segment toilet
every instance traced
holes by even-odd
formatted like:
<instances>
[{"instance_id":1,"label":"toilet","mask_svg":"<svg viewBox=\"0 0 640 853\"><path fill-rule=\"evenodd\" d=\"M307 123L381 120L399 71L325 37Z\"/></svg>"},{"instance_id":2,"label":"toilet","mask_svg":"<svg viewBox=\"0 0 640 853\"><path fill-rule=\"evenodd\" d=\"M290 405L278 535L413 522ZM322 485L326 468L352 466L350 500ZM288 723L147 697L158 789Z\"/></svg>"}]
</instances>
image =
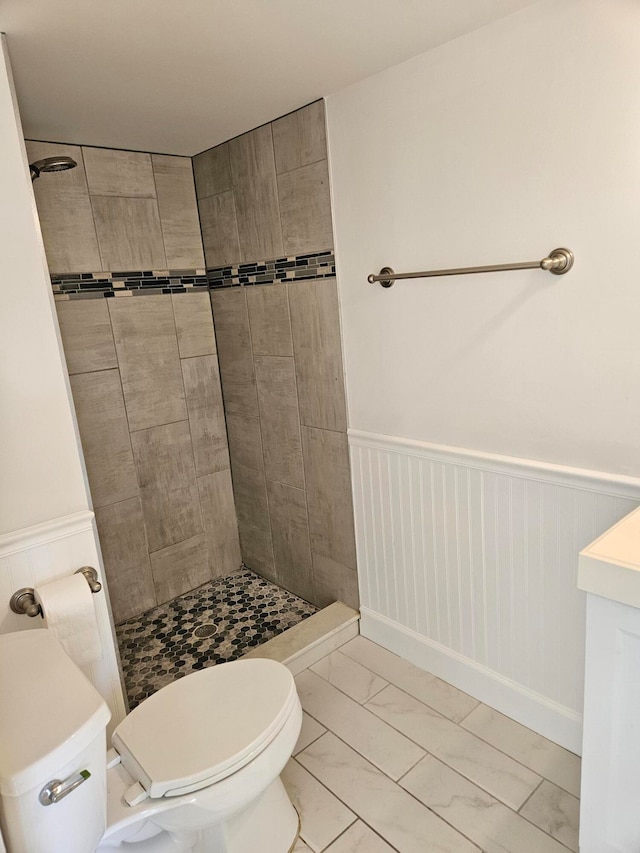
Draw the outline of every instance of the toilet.
<instances>
[{"instance_id":1,"label":"toilet","mask_svg":"<svg viewBox=\"0 0 640 853\"><path fill-rule=\"evenodd\" d=\"M107 753L106 727L111 715L105 702L78 667L71 661L50 631L37 629L0 635L0 826L7 853L105 853L116 850L146 853L290 853L296 842L300 822L279 777L291 755L300 731L302 713L292 674L280 663L262 659L241 660L214 666L182 677L142 702L116 727Z\"/></svg>"}]
</instances>

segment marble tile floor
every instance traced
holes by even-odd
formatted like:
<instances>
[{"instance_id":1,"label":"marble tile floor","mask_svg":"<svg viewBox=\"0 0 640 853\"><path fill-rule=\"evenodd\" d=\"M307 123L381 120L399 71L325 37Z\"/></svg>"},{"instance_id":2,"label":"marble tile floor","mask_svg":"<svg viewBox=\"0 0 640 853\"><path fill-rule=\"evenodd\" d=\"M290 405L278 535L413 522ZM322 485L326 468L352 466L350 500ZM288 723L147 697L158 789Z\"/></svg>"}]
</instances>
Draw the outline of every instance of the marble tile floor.
<instances>
[{"instance_id":1,"label":"marble tile floor","mask_svg":"<svg viewBox=\"0 0 640 853\"><path fill-rule=\"evenodd\" d=\"M116 626L116 631L130 708L134 707L147 697L165 685L195 670L239 658L250 649L263 643L317 612L316 607L245 568L238 573L212 581L175 599Z\"/></svg>"},{"instance_id":2,"label":"marble tile floor","mask_svg":"<svg viewBox=\"0 0 640 853\"><path fill-rule=\"evenodd\" d=\"M358 635L295 677L304 712L303 728L293 756L282 777L301 818L301 836L295 848L296 853L472 853L565 853L578 850L578 831L580 758Z\"/></svg>"}]
</instances>

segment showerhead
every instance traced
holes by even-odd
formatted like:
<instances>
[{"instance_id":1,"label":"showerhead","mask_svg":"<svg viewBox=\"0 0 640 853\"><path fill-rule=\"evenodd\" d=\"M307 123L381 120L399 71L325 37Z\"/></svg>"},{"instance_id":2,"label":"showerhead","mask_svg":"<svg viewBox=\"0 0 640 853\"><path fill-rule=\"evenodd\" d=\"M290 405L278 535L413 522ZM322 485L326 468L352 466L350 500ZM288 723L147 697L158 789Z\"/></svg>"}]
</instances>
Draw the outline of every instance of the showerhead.
<instances>
[{"instance_id":1,"label":"showerhead","mask_svg":"<svg viewBox=\"0 0 640 853\"><path fill-rule=\"evenodd\" d=\"M39 177L42 172L55 172L68 170L77 166L76 161L67 156L55 156L41 159L29 165L32 181Z\"/></svg>"}]
</instances>

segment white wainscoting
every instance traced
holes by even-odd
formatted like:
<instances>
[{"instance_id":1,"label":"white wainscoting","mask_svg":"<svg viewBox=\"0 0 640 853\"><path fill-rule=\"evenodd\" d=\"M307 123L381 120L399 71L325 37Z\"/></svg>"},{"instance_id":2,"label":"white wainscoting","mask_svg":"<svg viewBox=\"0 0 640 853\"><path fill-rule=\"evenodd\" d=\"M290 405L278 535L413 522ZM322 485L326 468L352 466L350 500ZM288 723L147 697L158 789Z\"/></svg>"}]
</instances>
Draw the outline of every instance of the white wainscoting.
<instances>
[{"instance_id":1,"label":"white wainscoting","mask_svg":"<svg viewBox=\"0 0 640 853\"><path fill-rule=\"evenodd\" d=\"M83 565L93 565L97 570L104 589L94 597L104 658L82 669L105 699L112 712L109 733L125 715L125 710L107 595L107 588L98 543L93 511L85 511L0 536L0 633L39 628L43 628L41 618L15 614L10 610L9 603L12 594L21 587L35 587L71 574Z\"/></svg>"},{"instance_id":2,"label":"white wainscoting","mask_svg":"<svg viewBox=\"0 0 640 853\"><path fill-rule=\"evenodd\" d=\"M576 588L578 552L640 503L640 480L349 430L361 603L361 633L576 753L581 751L584 669L585 595Z\"/></svg>"}]
</instances>

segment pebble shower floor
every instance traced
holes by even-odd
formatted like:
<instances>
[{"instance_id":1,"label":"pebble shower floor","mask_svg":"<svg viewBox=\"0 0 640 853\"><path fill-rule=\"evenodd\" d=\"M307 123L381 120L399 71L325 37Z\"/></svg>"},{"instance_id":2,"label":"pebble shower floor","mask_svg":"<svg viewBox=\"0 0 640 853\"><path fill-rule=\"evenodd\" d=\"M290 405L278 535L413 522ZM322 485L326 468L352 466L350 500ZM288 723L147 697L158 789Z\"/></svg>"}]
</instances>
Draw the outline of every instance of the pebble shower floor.
<instances>
[{"instance_id":1,"label":"pebble shower floor","mask_svg":"<svg viewBox=\"0 0 640 853\"><path fill-rule=\"evenodd\" d=\"M131 708L167 684L193 671L239 658L251 648L261 644L316 612L316 607L244 568L238 573L212 581L175 599L116 626L125 683Z\"/></svg>"}]
</instances>

